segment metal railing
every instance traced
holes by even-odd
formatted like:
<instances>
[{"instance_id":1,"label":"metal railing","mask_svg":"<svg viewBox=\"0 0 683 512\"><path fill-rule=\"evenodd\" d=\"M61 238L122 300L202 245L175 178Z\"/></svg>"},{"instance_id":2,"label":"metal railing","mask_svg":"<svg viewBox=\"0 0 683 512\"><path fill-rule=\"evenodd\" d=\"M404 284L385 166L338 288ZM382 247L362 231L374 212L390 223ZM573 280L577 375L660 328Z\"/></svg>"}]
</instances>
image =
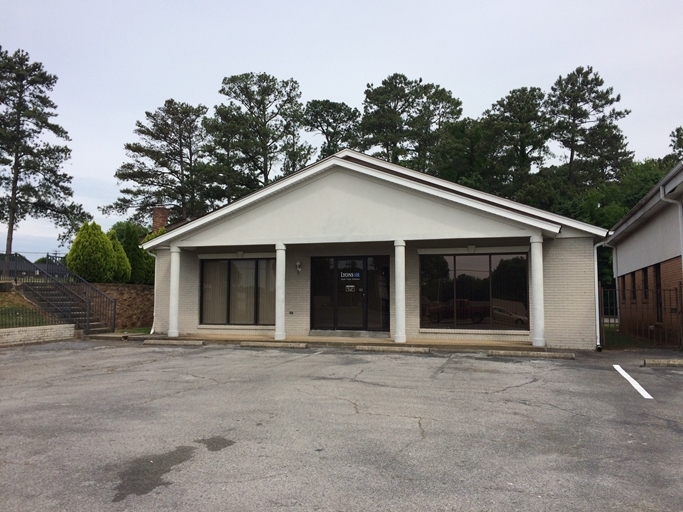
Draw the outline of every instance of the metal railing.
<instances>
[{"instance_id":1,"label":"metal railing","mask_svg":"<svg viewBox=\"0 0 683 512\"><path fill-rule=\"evenodd\" d=\"M607 349L611 346L628 346L629 344L643 346L663 346L683 348L683 285L679 284L678 288L668 289L601 289L600 297L601 323L601 342Z\"/></svg>"},{"instance_id":2,"label":"metal railing","mask_svg":"<svg viewBox=\"0 0 683 512\"><path fill-rule=\"evenodd\" d=\"M116 316L116 300L109 297L105 294L66 267L61 258L48 254L46 256L46 271L57 280L69 288L77 295L83 298L86 302L89 319L96 318L113 332L115 330ZM89 332L89 326L86 330L87 335Z\"/></svg>"},{"instance_id":3,"label":"metal railing","mask_svg":"<svg viewBox=\"0 0 683 512\"><path fill-rule=\"evenodd\" d=\"M99 322L109 330L113 332L115 328L116 316L116 302L79 276L68 269L58 257L48 254L44 264L34 264L19 254L12 254L8 274L3 274L3 278L12 280L16 283L23 283L45 302L60 316L67 316L88 334L93 324ZM46 284L71 305L65 306L58 304L51 300L44 286L36 286L37 283ZM83 319L72 313L74 308L82 309ZM4 262L0 268L4 268Z\"/></svg>"},{"instance_id":4,"label":"metal railing","mask_svg":"<svg viewBox=\"0 0 683 512\"><path fill-rule=\"evenodd\" d=\"M38 326L59 324L60 323L66 323L60 319L41 311L21 306L0 307L0 329Z\"/></svg>"}]
</instances>

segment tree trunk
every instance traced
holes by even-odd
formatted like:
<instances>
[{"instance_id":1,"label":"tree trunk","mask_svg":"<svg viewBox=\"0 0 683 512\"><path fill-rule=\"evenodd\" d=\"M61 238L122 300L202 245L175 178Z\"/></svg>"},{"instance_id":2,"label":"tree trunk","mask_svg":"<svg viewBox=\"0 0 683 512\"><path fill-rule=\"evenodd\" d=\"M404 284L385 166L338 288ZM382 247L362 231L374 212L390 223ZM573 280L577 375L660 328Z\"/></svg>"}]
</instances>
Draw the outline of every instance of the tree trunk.
<instances>
[{"instance_id":1,"label":"tree trunk","mask_svg":"<svg viewBox=\"0 0 683 512\"><path fill-rule=\"evenodd\" d=\"M7 229L6 247L5 254L3 274L4 276L9 277L10 267L10 262L12 253L13 233L16 221L17 201L17 193L19 173L19 158L18 151L15 147L14 157L13 172L11 194L9 205Z\"/></svg>"}]
</instances>

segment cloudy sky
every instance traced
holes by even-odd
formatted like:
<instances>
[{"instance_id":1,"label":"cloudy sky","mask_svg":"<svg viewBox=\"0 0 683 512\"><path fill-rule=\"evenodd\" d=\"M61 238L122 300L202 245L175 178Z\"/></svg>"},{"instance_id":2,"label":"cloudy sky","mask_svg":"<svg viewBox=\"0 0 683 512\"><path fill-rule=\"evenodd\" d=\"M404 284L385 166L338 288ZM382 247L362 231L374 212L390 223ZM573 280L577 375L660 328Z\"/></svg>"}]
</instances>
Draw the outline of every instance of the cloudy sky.
<instances>
[{"instance_id":1,"label":"cloudy sky","mask_svg":"<svg viewBox=\"0 0 683 512\"><path fill-rule=\"evenodd\" d=\"M556 79L579 66L592 66L622 98L621 106L633 112L620 123L637 158L660 157L668 153L669 133L683 122L683 45L680 40L683 4L680 0L575 0L571 1L539 0L422 1L392 0L339 1L177 0L0 0L0 45L9 53L21 48L60 78L51 98L58 104L58 120L71 136L72 157L65 168L73 177L74 195L105 229L121 218L101 216L96 207L114 202L120 190L113 173L125 160L124 143L134 141L134 124L169 98L212 107L223 101L218 93L223 77L251 71L269 73L281 79L294 78L299 82L304 102L313 99L339 100L360 108L366 83L378 84L395 71L443 86L463 101L464 116L476 117L515 87L537 86L547 91ZM54 227L47 221L26 220L16 230L14 250L27 253L59 250ZM6 230L0 225L0 235L4 241Z\"/></svg>"}]
</instances>

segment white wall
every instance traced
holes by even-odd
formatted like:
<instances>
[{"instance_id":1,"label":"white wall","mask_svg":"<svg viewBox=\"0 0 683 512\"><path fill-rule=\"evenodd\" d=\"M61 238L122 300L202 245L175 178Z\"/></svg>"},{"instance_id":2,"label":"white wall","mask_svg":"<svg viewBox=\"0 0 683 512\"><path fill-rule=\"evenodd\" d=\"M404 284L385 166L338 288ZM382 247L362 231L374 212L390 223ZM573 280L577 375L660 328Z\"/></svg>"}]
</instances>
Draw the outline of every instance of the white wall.
<instances>
[{"instance_id":1,"label":"white wall","mask_svg":"<svg viewBox=\"0 0 683 512\"><path fill-rule=\"evenodd\" d=\"M678 211L676 205L668 204L659 214L648 219L640 225L640 229L635 230L632 235L616 244L617 253L616 260L616 270L617 276L623 275L645 267L677 257L681 254L680 236L678 220Z\"/></svg>"},{"instance_id":2,"label":"white wall","mask_svg":"<svg viewBox=\"0 0 683 512\"><path fill-rule=\"evenodd\" d=\"M264 202L260 202L241 212L182 240L179 246L227 246L284 243L310 243L415 240L469 238L526 237L541 233L519 223L429 196L349 171L337 170L300 184L296 187Z\"/></svg>"}]
</instances>

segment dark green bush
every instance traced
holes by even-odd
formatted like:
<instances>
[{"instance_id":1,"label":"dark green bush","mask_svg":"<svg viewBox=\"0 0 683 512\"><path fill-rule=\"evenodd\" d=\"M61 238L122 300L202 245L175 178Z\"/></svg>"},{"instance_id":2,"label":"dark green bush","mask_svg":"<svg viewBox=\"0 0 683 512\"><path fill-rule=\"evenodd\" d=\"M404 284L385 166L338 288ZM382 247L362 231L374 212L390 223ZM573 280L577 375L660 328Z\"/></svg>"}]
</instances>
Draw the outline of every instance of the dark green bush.
<instances>
[{"instance_id":1,"label":"dark green bush","mask_svg":"<svg viewBox=\"0 0 683 512\"><path fill-rule=\"evenodd\" d=\"M66 257L66 263L68 268L89 282L107 283L113 281L116 265L114 250L112 244L99 225L94 222L86 222L80 229Z\"/></svg>"},{"instance_id":2,"label":"dark green bush","mask_svg":"<svg viewBox=\"0 0 683 512\"><path fill-rule=\"evenodd\" d=\"M115 267L113 281L117 283L129 283L131 276L131 265L122 245L117 238L117 233L112 229L107 235L112 245L115 258Z\"/></svg>"}]
</instances>

